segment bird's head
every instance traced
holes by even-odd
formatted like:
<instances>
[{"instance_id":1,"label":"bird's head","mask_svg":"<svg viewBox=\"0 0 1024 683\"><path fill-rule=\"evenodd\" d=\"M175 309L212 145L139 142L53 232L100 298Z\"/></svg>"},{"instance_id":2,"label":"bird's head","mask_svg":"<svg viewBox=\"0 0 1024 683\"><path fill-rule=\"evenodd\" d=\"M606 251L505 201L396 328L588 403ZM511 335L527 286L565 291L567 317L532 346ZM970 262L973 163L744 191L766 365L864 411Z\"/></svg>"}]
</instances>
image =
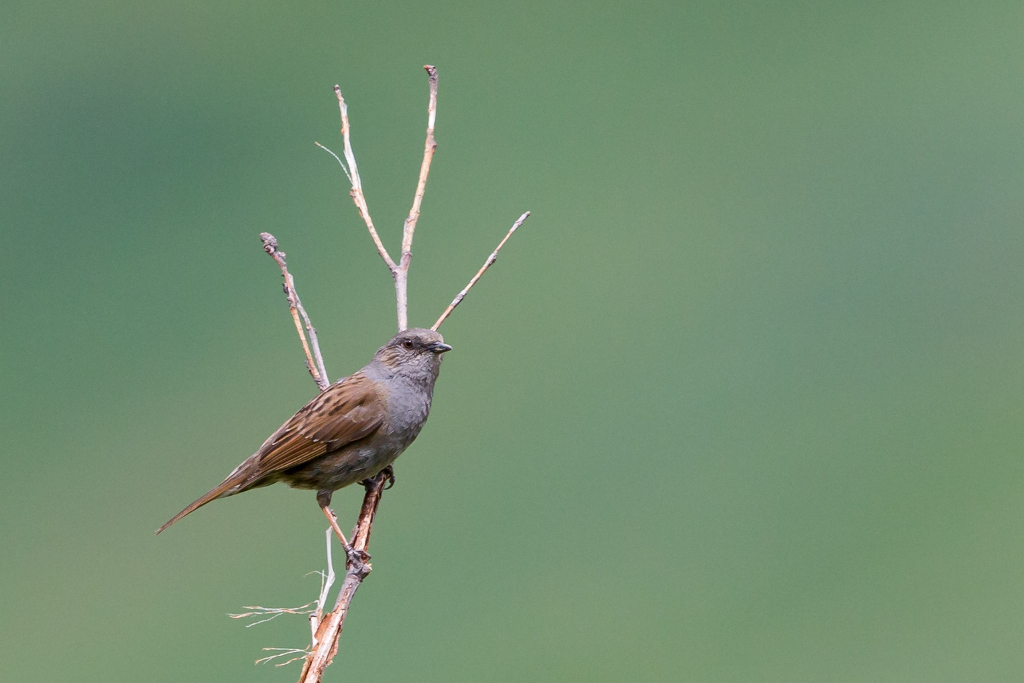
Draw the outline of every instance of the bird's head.
<instances>
[{"instance_id":1,"label":"bird's head","mask_svg":"<svg viewBox=\"0 0 1024 683\"><path fill-rule=\"evenodd\" d=\"M445 344L441 334L433 330L418 328L411 328L397 334L384 346L377 351L374 358L394 372L413 373L432 373L436 379L443 353L451 350L451 346Z\"/></svg>"}]
</instances>

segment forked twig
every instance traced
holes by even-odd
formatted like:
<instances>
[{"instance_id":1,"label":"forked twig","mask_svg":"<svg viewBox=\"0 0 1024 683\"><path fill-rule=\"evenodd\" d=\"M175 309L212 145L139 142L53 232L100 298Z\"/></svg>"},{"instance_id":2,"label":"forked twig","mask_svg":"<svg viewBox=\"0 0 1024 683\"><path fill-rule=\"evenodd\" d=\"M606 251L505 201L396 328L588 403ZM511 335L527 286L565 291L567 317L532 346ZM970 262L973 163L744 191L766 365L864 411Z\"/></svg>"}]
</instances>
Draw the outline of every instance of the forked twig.
<instances>
[{"instance_id":1,"label":"forked twig","mask_svg":"<svg viewBox=\"0 0 1024 683\"><path fill-rule=\"evenodd\" d=\"M438 72L433 65L425 65L429 78L428 124L423 158L411 210L404 223L403 234L399 263L395 263L386 249L370 217L351 143L347 106L338 85L333 86L339 105L346 166L336 154L318 142L314 143L331 154L340 164L351 184L350 195L366 225L379 254L387 266L395 282L398 330L403 331L408 328L408 299L407 290L409 266L411 262L413 238L421 207L432 159L437 146L434 136L437 104Z\"/></svg>"},{"instance_id":2,"label":"forked twig","mask_svg":"<svg viewBox=\"0 0 1024 683\"><path fill-rule=\"evenodd\" d=\"M468 283L466 287L461 290L430 329L436 331L445 320L451 313L461 302L468 292L486 271L497 259L498 253L503 246L530 215L529 210L521 215L495 249L486 260L484 264Z\"/></svg>"},{"instance_id":3,"label":"forked twig","mask_svg":"<svg viewBox=\"0 0 1024 683\"><path fill-rule=\"evenodd\" d=\"M260 236L265 252L272 257L281 269L284 281L284 288L290 311L306 357L307 368L321 391L325 390L330 384L317 339L316 331L300 301L294 282L293 276L288 272L284 252L278 250L278 242L272 234L264 232ZM300 315L305 324L305 334L300 319ZM306 334L310 339L307 343Z\"/></svg>"}]
</instances>

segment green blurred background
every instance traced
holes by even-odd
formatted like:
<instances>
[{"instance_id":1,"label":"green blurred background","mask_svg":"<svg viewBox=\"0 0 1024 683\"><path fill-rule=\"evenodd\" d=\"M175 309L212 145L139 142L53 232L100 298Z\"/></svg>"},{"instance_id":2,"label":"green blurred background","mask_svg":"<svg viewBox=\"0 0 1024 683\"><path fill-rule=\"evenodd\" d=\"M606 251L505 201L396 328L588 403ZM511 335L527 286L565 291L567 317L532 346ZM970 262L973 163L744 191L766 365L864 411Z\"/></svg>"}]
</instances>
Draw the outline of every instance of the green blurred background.
<instances>
[{"instance_id":1,"label":"green blurred background","mask_svg":"<svg viewBox=\"0 0 1024 683\"><path fill-rule=\"evenodd\" d=\"M224 615L248 604L295 606L315 597L325 526L311 494L275 486L211 505L156 539L153 529L218 481L314 393L272 264L256 234L277 234L320 335L331 379L358 369L394 331L393 287L349 199L342 171L313 141L341 150L333 84L342 84L370 209L389 247L396 250L423 149L427 62L440 68L438 144L411 267L411 322L428 326L524 209L534 215L443 330L451 345L428 428L397 464L398 486L385 496L371 548L376 570L358 594L328 681L1016 681L1024 677L1024 354L1024 163L1024 10L1018 2L860 3L307 3L61 2L6 0L0 10L0 320L0 677L4 680L291 681L299 670L252 666L264 646L304 646L308 625L296 616L247 630ZM361 492L347 489L334 498L346 525L353 521Z\"/></svg>"}]
</instances>

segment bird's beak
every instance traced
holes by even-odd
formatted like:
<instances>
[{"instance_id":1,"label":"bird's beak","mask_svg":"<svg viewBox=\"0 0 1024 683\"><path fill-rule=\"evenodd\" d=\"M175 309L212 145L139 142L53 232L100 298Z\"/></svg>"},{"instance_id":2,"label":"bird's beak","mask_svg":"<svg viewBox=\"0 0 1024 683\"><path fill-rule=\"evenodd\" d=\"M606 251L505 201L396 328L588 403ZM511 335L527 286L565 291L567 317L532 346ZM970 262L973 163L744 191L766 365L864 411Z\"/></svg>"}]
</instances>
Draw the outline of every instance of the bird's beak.
<instances>
[{"instance_id":1,"label":"bird's beak","mask_svg":"<svg viewBox=\"0 0 1024 683\"><path fill-rule=\"evenodd\" d=\"M446 352L452 350L451 346L447 344L439 342L436 342L430 345L429 350L436 354L441 354Z\"/></svg>"}]
</instances>

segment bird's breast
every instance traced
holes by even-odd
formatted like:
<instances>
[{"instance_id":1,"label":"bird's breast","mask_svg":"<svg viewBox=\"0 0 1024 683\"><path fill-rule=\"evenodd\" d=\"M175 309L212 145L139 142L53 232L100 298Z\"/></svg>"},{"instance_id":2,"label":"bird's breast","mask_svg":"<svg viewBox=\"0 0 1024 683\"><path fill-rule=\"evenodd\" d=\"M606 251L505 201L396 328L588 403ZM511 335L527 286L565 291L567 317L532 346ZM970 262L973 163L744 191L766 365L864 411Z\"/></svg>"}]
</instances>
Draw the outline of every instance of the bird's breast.
<instances>
[{"instance_id":1,"label":"bird's breast","mask_svg":"<svg viewBox=\"0 0 1024 683\"><path fill-rule=\"evenodd\" d=\"M388 384L386 397L387 407L387 431L407 444L416 437L426 421L430 410L432 398L432 386L425 386L420 382L395 376Z\"/></svg>"}]
</instances>

